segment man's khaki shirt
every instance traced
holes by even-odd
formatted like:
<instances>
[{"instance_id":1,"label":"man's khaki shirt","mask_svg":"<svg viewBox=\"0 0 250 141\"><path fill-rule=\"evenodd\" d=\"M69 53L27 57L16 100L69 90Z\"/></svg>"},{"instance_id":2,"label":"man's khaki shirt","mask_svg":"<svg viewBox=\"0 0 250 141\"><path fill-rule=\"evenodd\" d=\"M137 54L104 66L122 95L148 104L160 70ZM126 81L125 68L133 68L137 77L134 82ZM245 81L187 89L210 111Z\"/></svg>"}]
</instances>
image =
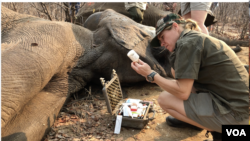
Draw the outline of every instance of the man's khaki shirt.
<instances>
[{"instance_id":1,"label":"man's khaki shirt","mask_svg":"<svg viewBox=\"0 0 250 141\"><path fill-rule=\"evenodd\" d=\"M222 41L205 34L198 32L186 29L181 33L180 37L177 41L174 52L171 53L170 59L171 65L175 71L175 79L194 79L194 86L198 91L202 92L206 92L210 93L213 101L218 108L221 114L227 114L231 111L237 121L241 121L243 119L248 118L249 96L249 88L248 73L243 65L235 53L227 44Z\"/></svg>"}]
</instances>

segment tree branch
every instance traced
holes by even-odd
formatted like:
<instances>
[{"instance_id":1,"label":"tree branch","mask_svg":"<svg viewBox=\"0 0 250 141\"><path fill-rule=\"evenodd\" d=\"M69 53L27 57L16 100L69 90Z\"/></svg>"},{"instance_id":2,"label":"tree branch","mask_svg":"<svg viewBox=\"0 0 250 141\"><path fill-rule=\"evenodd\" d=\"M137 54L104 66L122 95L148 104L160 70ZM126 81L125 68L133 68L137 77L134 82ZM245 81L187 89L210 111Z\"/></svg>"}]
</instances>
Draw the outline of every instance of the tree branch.
<instances>
[{"instance_id":1,"label":"tree branch","mask_svg":"<svg viewBox=\"0 0 250 141\"><path fill-rule=\"evenodd\" d=\"M52 3L50 4L55 4L61 7L62 9L63 7L64 12L67 8L68 10L68 7L63 5L61 5L58 3Z\"/></svg>"},{"instance_id":2,"label":"tree branch","mask_svg":"<svg viewBox=\"0 0 250 141\"><path fill-rule=\"evenodd\" d=\"M87 2L83 2L83 3L79 8L79 9L83 7L86 3Z\"/></svg>"},{"instance_id":3,"label":"tree branch","mask_svg":"<svg viewBox=\"0 0 250 141\"><path fill-rule=\"evenodd\" d=\"M31 3L30 5L35 8L35 9L41 13L44 13L44 11L42 11L36 7L34 3Z\"/></svg>"},{"instance_id":4,"label":"tree branch","mask_svg":"<svg viewBox=\"0 0 250 141\"><path fill-rule=\"evenodd\" d=\"M13 1L12 4L15 12L17 12L16 6L15 5Z\"/></svg>"},{"instance_id":5,"label":"tree branch","mask_svg":"<svg viewBox=\"0 0 250 141\"><path fill-rule=\"evenodd\" d=\"M45 3L42 2L40 3L44 11L44 12L48 17L52 22L52 19L49 13L45 4Z\"/></svg>"}]
</instances>

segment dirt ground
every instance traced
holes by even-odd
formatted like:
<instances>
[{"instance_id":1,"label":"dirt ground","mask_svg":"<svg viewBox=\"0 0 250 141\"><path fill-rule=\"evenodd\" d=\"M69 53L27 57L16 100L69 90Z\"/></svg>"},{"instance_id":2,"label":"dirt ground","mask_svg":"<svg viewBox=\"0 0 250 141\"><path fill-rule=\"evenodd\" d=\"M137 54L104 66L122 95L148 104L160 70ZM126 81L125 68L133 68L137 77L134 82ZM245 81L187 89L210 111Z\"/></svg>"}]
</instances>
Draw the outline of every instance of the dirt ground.
<instances>
[{"instance_id":1,"label":"dirt ground","mask_svg":"<svg viewBox=\"0 0 250 141\"><path fill-rule=\"evenodd\" d=\"M151 121L142 129L137 129L125 127L122 127L120 134L114 134L114 127L115 125L114 116L112 116L108 113L106 104L105 100L101 100L104 98L101 91L101 87L92 86L91 96L90 94L89 96L87 90L81 91L79 95L74 95L65 105L62 109L50 132L49 132L44 140L47 141L64 141L68 140L77 141L201 141L207 139L205 136L206 130L201 131L197 131L193 129L187 128L174 128L167 125L165 121L166 117L170 115L162 110L159 106L157 102L158 95L163 91L161 88L154 84L147 83L143 83L135 86L125 87L121 88L128 96L130 98L145 100L154 101L154 108L156 111L155 118ZM249 49L246 47L242 47L242 50L237 54L242 62L244 64L248 64L248 59ZM153 113L149 113L149 117L152 117ZM212 138L211 133L209 138Z\"/></svg>"},{"instance_id":2,"label":"dirt ground","mask_svg":"<svg viewBox=\"0 0 250 141\"><path fill-rule=\"evenodd\" d=\"M154 101L154 108L156 111L155 118L151 121L142 129L137 129L125 127L122 127L120 134L117 135L113 133L114 131L115 122L112 120L115 118L108 113L105 100L99 100L96 98L103 98L102 93L98 92L92 92L95 96L93 101L84 100L80 99L72 100L64 106L57 119L45 141L62 141L66 140L79 141L83 140L84 141L92 140L101 141L152 141L193 141L197 140L198 141L206 139L205 135L206 131L205 130L201 131L202 132L187 128L174 128L169 126L165 123L165 119L169 114L162 110L159 106L157 102L158 95L163 91L161 88L154 84L146 83L138 85L129 87L121 88L128 94L128 98L132 98L137 99ZM153 117L153 113L149 113L149 117ZM93 90L100 88L92 88ZM87 96L85 93L85 97Z\"/></svg>"}]
</instances>

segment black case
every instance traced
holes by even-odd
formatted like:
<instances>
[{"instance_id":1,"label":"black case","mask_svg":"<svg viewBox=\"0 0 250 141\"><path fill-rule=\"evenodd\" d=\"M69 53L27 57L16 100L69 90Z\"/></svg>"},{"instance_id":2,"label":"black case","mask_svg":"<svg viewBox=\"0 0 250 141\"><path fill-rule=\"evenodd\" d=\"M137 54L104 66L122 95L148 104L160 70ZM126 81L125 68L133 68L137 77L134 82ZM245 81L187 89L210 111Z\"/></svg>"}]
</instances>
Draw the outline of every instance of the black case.
<instances>
[{"instance_id":1,"label":"black case","mask_svg":"<svg viewBox=\"0 0 250 141\"><path fill-rule=\"evenodd\" d=\"M127 100L123 100L123 97L121 88L120 84L119 79L114 69L113 72L111 76L111 80L105 83L105 80L102 78L100 78L103 88L102 90L106 101L108 112L113 115L117 116L119 111L115 111L113 110L117 109L118 104L122 102L121 101L125 103L126 101ZM145 115L142 119L127 117L122 116L122 126L127 127L138 128L142 129L149 121L150 120L154 119L155 113L155 112L149 102L144 102L148 107L145 113ZM154 113L152 117L150 118L148 118L148 114L149 112L153 112ZM119 106L118 109L120 108Z\"/></svg>"}]
</instances>

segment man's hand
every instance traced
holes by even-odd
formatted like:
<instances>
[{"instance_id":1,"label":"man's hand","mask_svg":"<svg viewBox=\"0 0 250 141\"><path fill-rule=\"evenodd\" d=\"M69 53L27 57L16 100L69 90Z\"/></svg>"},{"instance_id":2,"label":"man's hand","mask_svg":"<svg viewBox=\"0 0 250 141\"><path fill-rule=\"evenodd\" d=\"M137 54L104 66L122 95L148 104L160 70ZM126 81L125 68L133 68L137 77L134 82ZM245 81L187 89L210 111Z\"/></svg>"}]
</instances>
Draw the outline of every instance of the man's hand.
<instances>
[{"instance_id":1,"label":"man's hand","mask_svg":"<svg viewBox=\"0 0 250 141\"><path fill-rule=\"evenodd\" d=\"M137 62L132 62L131 65L132 69L133 69L139 74L146 78L147 76L148 75L152 72L154 71L150 69L152 68L148 65L148 64L144 62L139 59L137 64Z\"/></svg>"}]
</instances>

